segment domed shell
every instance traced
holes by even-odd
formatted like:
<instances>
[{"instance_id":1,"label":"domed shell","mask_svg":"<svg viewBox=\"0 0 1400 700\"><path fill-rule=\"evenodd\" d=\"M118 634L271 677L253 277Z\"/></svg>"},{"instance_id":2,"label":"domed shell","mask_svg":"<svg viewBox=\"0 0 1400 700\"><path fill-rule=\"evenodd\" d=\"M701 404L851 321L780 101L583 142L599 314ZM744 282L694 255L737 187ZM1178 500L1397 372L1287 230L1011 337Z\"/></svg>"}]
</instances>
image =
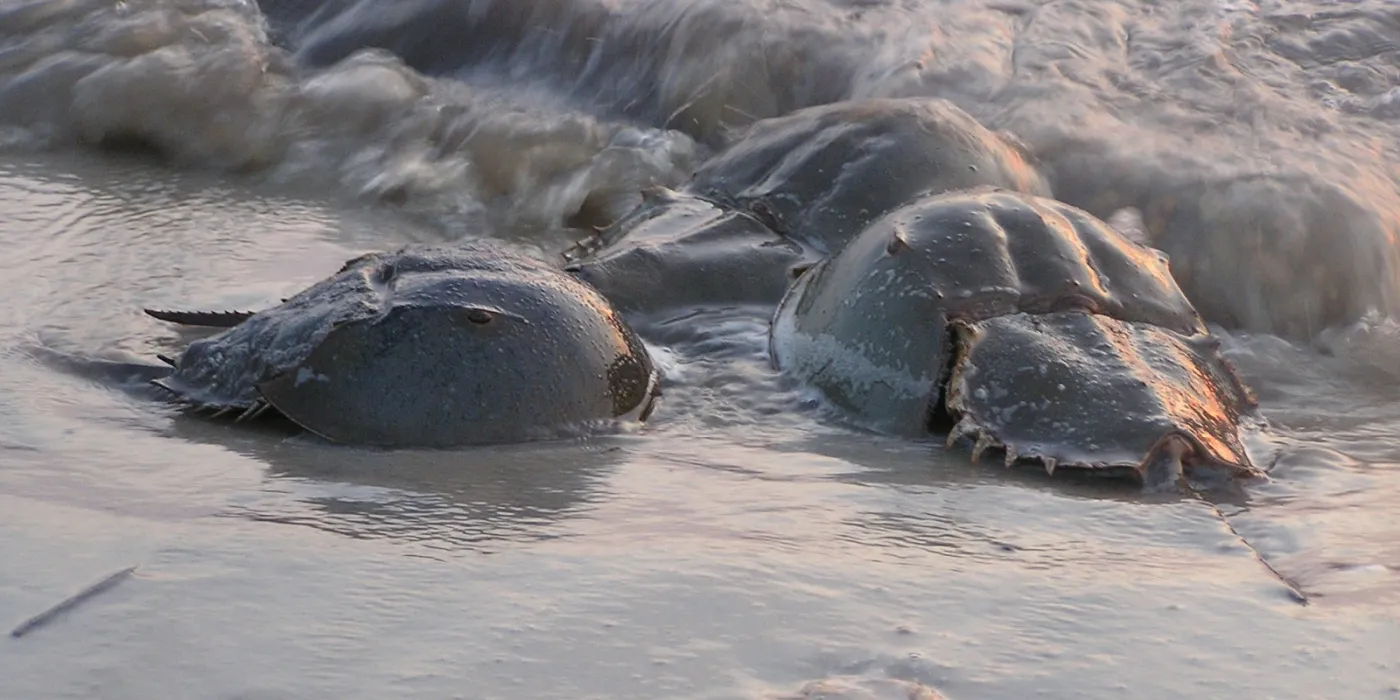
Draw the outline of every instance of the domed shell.
<instances>
[{"instance_id":1,"label":"domed shell","mask_svg":"<svg viewBox=\"0 0 1400 700\"><path fill-rule=\"evenodd\" d=\"M817 258L809 250L768 230L759 220L744 212L724 208L702 198L662 188L645 191L643 204L623 219L565 255L569 263L565 269L601 292L623 313L645 313L712 304L777 304L795 276L794 271L807 267Z\"/></svg>"},{"instance_id":2,"label":"domed shell","mask_svg":"<svg viewBox=\"0 0 1400 700\"><path fill-rule=\"evenodd\" d=\"M617 417L644 418L657 392L657 373L643 344L600 294L554 267L492 245L476 243L457 246L415 247L351 259L337 274L219 334L193 342L179 358L171 375L157 382L184 401L201 407L255 412L269 405L306 429L334 441L385 446L439 446L522 441L566 434Z\"/></svg>"},{"instance_id":3,"label":"domed shell","mask_svg":"<svg viewBox=\"0 0 1400 700\"><path fill-rule=\"evenodd\" d=\"M926 433L940 412L959 425L952 435L978 438L978 454L989 445L1067 465L1145 467L1168 433L1180 433L1184 445L1208 460L1247 468L1248 459L1233 428L1254 400L1218 351L1195 310L1171 278L1165 255L1132 242L1089 214L1055 200L1000 191L984 190L946 194L912 202L875 222L838 255L814 266L793 285L776 312L769 346L776 366L810 383L853 418L874 429L909 434ZM1109 397L1128 425L1109 458L1107 433L1117 429L1099 419ZM1017 373L1023 362L1034 370L1034 381ZM1065 387L1054 402L1042 389Z\"/></svg>"},{"instance_id":4,"label":"domed shell","mask_svg":"<svg viewBox=\"0 0 1400 700\"><path fill-rule=\"evenodd\" d=\"M756 210L775 230L825 254L835 254L873 220L917 197L979 187L990 187L1048 196L1051 188L1018 146L1004 135L991 130L949 101L933 98L896 98L847 101L807 108L754 123L739 139L700 168L688 190L740 210Z\"/></svg>"},{"instance_id":5,"label":"domed shell","mask_svg":"<svg viewBox=\"0 0 1400 700\"><path fill-rule=\"evenodd\" d=\"M981 186L993 186L1036 194L1050 193L1043 179L1015 146L946 100L920 98L858 100L808 108L755 123L737 140L707 163L680 193L655 188L632 213L568 253L569 269L594 286L626 312L654 312L707 304L777 304L797 272L838 251L870 222L891 209L919 196Z\"/></svg>"}]
</instances>

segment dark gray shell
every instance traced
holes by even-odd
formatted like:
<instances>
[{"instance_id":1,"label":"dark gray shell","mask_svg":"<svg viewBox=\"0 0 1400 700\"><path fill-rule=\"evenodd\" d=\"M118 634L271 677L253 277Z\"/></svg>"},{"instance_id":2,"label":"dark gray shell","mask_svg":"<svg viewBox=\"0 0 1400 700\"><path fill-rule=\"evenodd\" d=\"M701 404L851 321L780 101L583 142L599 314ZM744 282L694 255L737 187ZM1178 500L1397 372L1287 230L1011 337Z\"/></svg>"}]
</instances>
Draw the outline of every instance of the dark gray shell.
<instances>
[{"instance_id":1,"label":"dark gray shell","mask_svg":"<svg viewBox=\"0 0 1400 700\"><path fill-rule=\"evenodd\" d=\"M811 251L770 231L763 223L748 213L726 209L704 199L658 187L645 192L642 204L614 225L603 231L591 251L582 242L565 269L601 291L623 312L640 312L707 304L776 304L798 273L818 259Z\"/></svg>"},{"instance_id":2,"label":"dark gray shell","mask_svg":"<svg viewBox=\"0 0 1400 700\"><path fill-rule=\"evenodd\" d=\"M622 308L631 311L661 310L697 304L777 304L795 272L840 249L873 219L917 196L979 186L993 186L1036 194L1048 194L1046 183L1016 148L946 100L910 98L865 100L814 107L755 123L742 138L706 164L681 192L653 192L638 209L575 251L569 268Z\"/></svg>"},{"instance_id":3,"label":"dark gray shell","mask_svg":"<svg viewBox=\"0 0 1400 700\"><path fill-rule=\"evenodd\" d=\"M556 436L616 417L644 417L656 393L656 371L641 341L598 292L546 264L491 245L475 243L449 247L415 247L353 258L335 275L217 335L190 343L170 376L156 381L185 403L204 408L255 412L270 406L311 432L338 442L388 446L443 446L521 441Z\"/></svg>"},{"instance_id":4,"label":"dark gray shell","mask_svg":"<svg viewBox=\"0 0 1400 700\"><path fill-rule=\"evenodd\" d=\"M1058 465L1092 468L1125 467L1141 474L1167 453L1181 455L1187 469L1208 465L1253 472L1238 434L1239 418L1253 409L1253 397L1219 352L1191 304L1170 277L1166 256L1129 240L1082 210L1045 198L988 190L934 196L908 204L873 224L837 256L815 266L795 283L775 314L770 348L777 367L810 383L859 422L876 429L907 434L926 433L938 418L956 423L949 443L964 435L976 441L976 455L988 447L1006 448L1008 457L1037 457L1051 470Z\"/></svg>"},{"instance_id":5,"label":"dark gray shell","mask_svg":"<svg viewBox=\"0 0 1400 700\"><path fill-rule=\"evenodd\" d=\"M847 101L808 108L754 123L740 139L708 162L696 174L687 190L740 210L762 209L779 232L827 254L837 253L873 220L919 196L985 186L1048 196L1050 187L1018 148L947 100L930 97Z\"/></svg>"}]
</instances>

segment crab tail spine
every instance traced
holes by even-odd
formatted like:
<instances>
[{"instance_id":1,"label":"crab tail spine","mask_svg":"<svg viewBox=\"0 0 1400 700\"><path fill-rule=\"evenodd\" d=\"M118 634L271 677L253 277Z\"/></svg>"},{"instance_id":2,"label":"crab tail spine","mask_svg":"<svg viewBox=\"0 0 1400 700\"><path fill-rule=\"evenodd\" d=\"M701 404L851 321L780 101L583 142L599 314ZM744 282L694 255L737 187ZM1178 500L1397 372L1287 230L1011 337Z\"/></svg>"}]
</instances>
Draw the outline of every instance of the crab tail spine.
<instances>
[{"instance_id":1,"label":"crab tail spine","mask_svg":"<svg viewBox=\"0 0 1400 700\"><path fill-rule=\"evenodd\" d=\"M1052 476L1054 475L1057 465L1057 460L1052 457L1044 457L1042 460L1047 475Z\"/></svg>"},{"instance_id":2,"label":"crab tail spine","mask_svg":"<svg viewBox=\"0 0 1400 700\"><path fill-rule=\"evenodd\" d=\"M1008 468L1012 467L1014 463L1018 460L1019 455L1013 446L1007 445L1005 449L1004 467Z\"/></svg>"},{"instance_id":3,"label":"crab tail spine","mask_svg":"<svg viewBox=\"0 0 1400 700\"><path fill-rule=\"evenodd\" d=\"M1309 597L1297 583L1283 574L1269 562L1257 548L1237 530L1217 504L1207 499L1194 489L1188 487L1184 489L1188 494L1210 507L1221 522L1253 555L1265 569L1284 585L1291 598L1300 605L1307 606L1312 601Z\"/></svg>"}]
</instances>

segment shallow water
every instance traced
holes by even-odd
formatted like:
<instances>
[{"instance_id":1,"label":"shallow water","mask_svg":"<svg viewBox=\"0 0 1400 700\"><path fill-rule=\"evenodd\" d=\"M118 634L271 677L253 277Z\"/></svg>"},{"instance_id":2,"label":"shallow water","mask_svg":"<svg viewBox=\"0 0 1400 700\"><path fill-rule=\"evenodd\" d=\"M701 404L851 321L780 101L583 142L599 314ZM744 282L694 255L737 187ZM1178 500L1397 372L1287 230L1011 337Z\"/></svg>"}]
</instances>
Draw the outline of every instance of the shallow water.
<instances>
[{"instance_id":1,"label":"shallow water","mask_svg":"<svg viewBox=\"0 0 1400 700\"><path fill-rule=\"evenodd\" d=\"M177 351L189 337L140 314L143 306L259 308L332 272L351 255L410 242L492 234L542 256L570 238L562 222L624 208L639 185L681 182L730 126L813 102L876 94L942 94L1036 149L1059 195L1101 212L1139 206L1150 237L1173 233L1152 219L1153 203L1227 172L1287 172L1352 194L1328 228L1295 216L1211 229L1217 256L1251 232L1344 242L1393 233L1395 174L1396 13L1389 5L1112 4L848 3L479 2L458 18L478 41L423 43L424 27L395 28L403 58L354 63L318 73L378 17L364 9L273 33L297 54L281 55L241 3L104 4L49 0L1 5L0 170L0 268L14 283L0 314L0 620L15 624L111 572L137 564L133 578L0 650L0 697L223 698L396 697L779 697L821 677L895 697L878 679L918 680L951 698L1394 697L1400 694L1400 382L1400 333L1378 318L1296 339L1231 330L1226 349L1258 391L1272 433L1252 446L1271 478L1213 498L1239 538L1206 502L969 463L965 453L843 429L765 364L763 310L713 310L640 328L668 373L665 399L645 430L587 441L450 452L384 452L335 447L268 428L235 428L184 416L148 396L123 364ZM82 151L107 131L158 145L167 161ZM1394 279L1353 272L1347 284L1382 301ZM1264 293L1271 280L1246 269L1212 281ZM1303 302L1251 307L1283 331ZM1225 195L1211 202L1218 224L1243 217ZM1256 558L1255 550L1308 597L1305 606ZM404 17L468 5L420 1ZM1326 275L1299 293L1324 295ZM773 75L750 70L758 54Z\"/></svg>"}]
</instances>

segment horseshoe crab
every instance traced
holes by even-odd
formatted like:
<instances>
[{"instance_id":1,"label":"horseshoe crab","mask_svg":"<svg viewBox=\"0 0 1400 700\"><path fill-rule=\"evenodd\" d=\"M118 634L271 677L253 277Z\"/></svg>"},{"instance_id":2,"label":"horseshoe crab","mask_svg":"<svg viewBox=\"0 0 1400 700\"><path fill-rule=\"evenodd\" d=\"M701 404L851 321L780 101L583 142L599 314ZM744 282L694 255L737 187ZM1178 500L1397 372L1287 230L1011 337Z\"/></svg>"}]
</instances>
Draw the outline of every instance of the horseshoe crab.
<instances>
[{"instance_id":1,"label":"horseshoe crab","mask_svg":"<svg viewBox=\"0 0 1400 700\"><path fill-rule=\"evenodd\" d=\"M1049 187L1017 147L946 100L921 98L854 100L809 108L754 123L740 139L704 165L681 191L652 190L634 212L566 253L567 267L626 311L660 311L701 303L776 304L799 271L835 252L879 215L917 196L981 186L1048 195Z\"/></svg>"},{"instance_id":2,"label":"horseshoe crab","mask_svg":"<svg viewBox=\"0 0 1400 700\"><path fill-rule=\"evenodd\" d=\"M482 242L448 247L411 247L353 258L332 276L265 311L208 313L146 310L153 317L178 323L226 328L219 334L192 342L178 359L162 358L174 370L153 382L185 405L246 419L274 410L309 431L336 442L384 446L444 447L457 445L514 442L553 437L613 419L646 420L657 394L658 373L641 341L598 292L545 263Z\"/></svg>"},{"instance_id":3,"label":"horseshoe crab","mask_svg":"<svg viewBox=\"0 0 1400 700\"><path fill-rule=\"evenodd\" d=\"M566 255L566 270L603 292L621 312L651 312L712 303L776 305L797 272L819 259L810 248L771 232L760 219L747 212L729 209L694 195L658 187L644 191L642 204L594 238L580 243Z\"/></svg>"},{"instance_id":4,"label":"horseshoe crab","mask_svg":"<svg viewBox=\"0 0 1400 700\"><path fill-rule=\"evenodd\" d=\"M778 307L769 338L774 366L808 383L856 421L876 430L914 435L949 427L948 446L969 439L974 462L988 449L1004 449L1006 463L1038 459L1052 475L1057 467L1076 467L1110 474L1131 473L1152 490L1186 476L1257 474L1239 436L1240 423L1254 415L1255 397L1219 351L1218 343L1170 275L1166 255L1133 242L1084 211L1051 199L993 190L956 192L917 200L878 219L839 254L818 264L798 279Z\"/></svg>"}]
</instances>

